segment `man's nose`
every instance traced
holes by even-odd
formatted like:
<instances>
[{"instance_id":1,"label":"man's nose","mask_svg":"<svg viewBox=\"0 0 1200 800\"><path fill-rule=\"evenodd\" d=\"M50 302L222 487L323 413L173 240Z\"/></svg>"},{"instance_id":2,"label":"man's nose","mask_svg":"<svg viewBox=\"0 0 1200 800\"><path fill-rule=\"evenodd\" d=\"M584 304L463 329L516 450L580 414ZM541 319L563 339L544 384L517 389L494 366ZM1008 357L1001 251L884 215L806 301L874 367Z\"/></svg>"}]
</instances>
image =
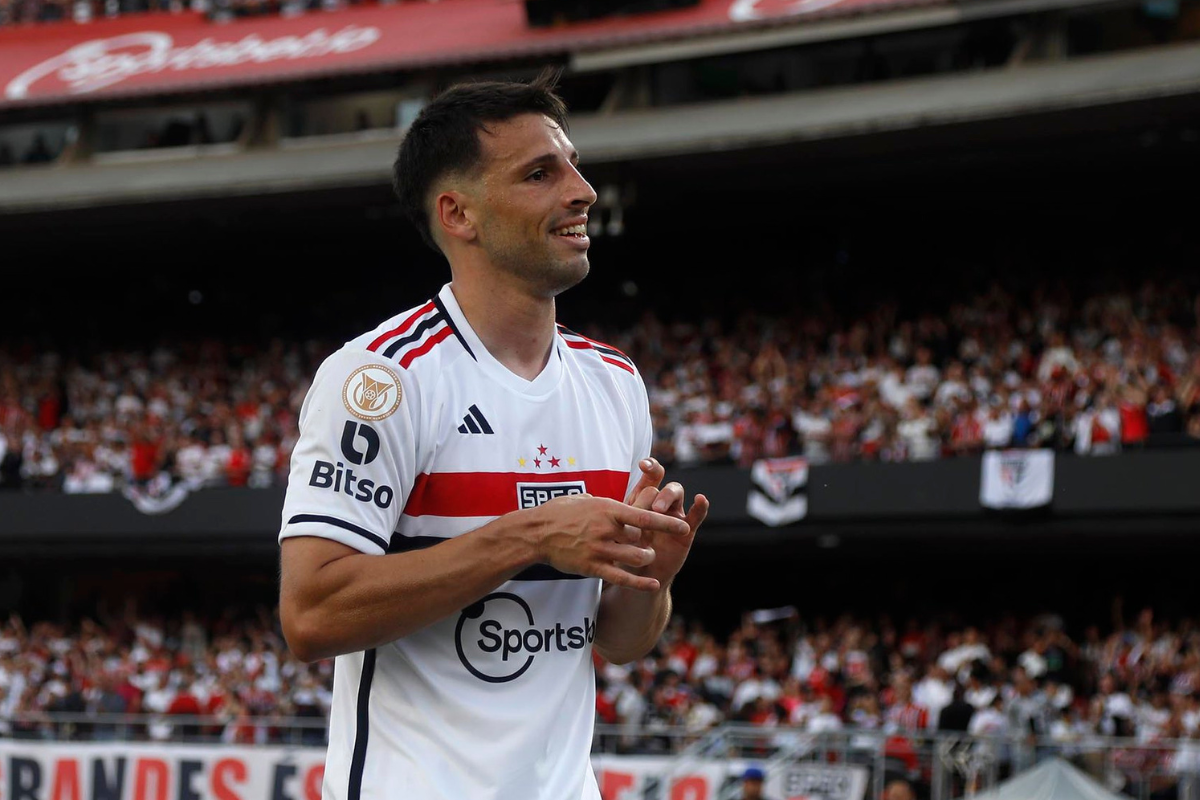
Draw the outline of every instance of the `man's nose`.
<instances>
[{"instance_id":1,"label":"man's nose","mask_svg":"<svg viewBox=\"0 0 1200 800\"><path fill-rule=\"evenodd\" d=\"M597 193L586 179L576 170L574 172L575 180L572 185L569 203L572 207L584 206L589 207L595 203L598 197Z\"/></svg>"}]
</instances>

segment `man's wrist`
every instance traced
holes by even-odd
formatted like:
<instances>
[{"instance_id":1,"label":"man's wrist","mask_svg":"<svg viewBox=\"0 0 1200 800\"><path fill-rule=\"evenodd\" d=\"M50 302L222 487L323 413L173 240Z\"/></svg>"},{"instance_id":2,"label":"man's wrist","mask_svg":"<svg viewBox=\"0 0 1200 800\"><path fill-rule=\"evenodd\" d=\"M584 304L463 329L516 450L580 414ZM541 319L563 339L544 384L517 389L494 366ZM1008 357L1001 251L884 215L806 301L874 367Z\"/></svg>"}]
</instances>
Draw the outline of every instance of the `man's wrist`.
<instances>
[{"instance_id":1,"label":"man's wrist","mask_svg":"<svg viewBox=\"0 0 1200 800\"><path fill-rule=\"evenodd\" d=\"M537 513L538 509L528 509L508 513L496 520L488 534L495 544L497 553L509 553L508 559L514 567L525 568L543 562L543 549L547 528L543 515Z\"/></svg>"}]
</instances>

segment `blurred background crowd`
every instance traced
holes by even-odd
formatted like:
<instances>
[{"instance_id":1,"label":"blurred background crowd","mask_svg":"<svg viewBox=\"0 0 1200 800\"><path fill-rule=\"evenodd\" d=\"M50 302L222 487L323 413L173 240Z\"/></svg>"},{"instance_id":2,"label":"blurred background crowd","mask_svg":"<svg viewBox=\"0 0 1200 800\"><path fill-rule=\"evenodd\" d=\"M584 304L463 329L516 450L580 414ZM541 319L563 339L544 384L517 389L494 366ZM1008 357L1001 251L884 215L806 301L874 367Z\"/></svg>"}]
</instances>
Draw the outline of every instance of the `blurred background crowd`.
<instances>
[{"instance_id":1,"label":"blurred background crowd","mask_svg":"<svg viewBox=\"0 0 1200 800\"><path fill-rule=\"evenodd\" d=\"M988 448L1039 447L1086 455L1104 455L1142 447L1200 445L1200 295L1180 283L1144 283L1130 290L1086 295L1049 283L1018 295L995 285L936 314L904 318L894 305L882 304L870 315L846 321L832 310L774 319L746 311L729 321L665 322L649 312L634 326L618 330L581 326L586 333L613 344L635 359L647 383L655 426L654 454L669 465L731 463L749 467L758 458L803 454L812 464L855 460L916 461L979 453ZM275 341L261 348L216 341L167 343L152 350L76 354L17 346L0 350L0 488L106 493L131 485L153 490L181 482L191 486L265 486L285 480L299 412L312 373L336 343Z\"/></svg>"},{"instance_id":2,"label":"blurred background crowd","mask_svg":"<svg viewBox=\"0 0 1200 800\"><path fill-rule=\"evenodd\" d=\"M1073 745L1078 755L1105 737L1131 737L1149 749L1161 742L1196 739L1200 730L1200 628L1193 619L1160 620L1151 608L1139 609L1126 623L1118 600L1110 620L1092 620L1073 633L1056 613L1022 618L1007 613L968 626L949 617L899 620L878 616L802 617L791 607L746 613L734 631L718 632L678 617L650 656L625 667L607 664L597 656L597 720L603 727L596 746L632 753L670 752L723 721L809 733L871 730L897 739L889 744L904 761L903 739L940 731L966 733L1018 743L1034 738ZM121 615L79 618L70 626L12 616L0 626L0 737L35 738L194 740L205 738L244 743L282 741L324 742L324 719L331 701L332 660L303 665L288 654L275 614L263 606L250 613L160 615L139 612L131 601ZM292 727L291 718L310 719L312 727ZM1018 756L1016 749L996 753L1005 762ZM136 720L99 715L144 715Z\"/></svg>"}]
</instances>

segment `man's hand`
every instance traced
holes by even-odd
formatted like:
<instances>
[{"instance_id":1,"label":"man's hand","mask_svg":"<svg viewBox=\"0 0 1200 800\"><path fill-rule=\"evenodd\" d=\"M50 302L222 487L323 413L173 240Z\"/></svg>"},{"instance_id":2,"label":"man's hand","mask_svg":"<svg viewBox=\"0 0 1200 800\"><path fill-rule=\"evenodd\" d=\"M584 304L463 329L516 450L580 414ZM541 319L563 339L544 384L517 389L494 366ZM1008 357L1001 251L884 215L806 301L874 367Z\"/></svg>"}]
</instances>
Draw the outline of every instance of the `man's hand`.
<instances>
[{"instance_id":1,"label":"man's hand","mask_svg":"<svg viewBox=\"0 0 1200 800\"><path fill-rule=\"evenodd\" d=\"M638 543L648 536L660 535L666 540L690 540L694 532L680 514L659 513L649 509L650 502L637 506L584 494L557 498L538 508L545 515L542 523L545 533L539 538L538 559L563 572L599 578L611 584L644 591L657 591L661 585L657 575L640 572L657 558L652 546Z\"/></svg>"},{"instance_id":2,"label":"man's hand","mask_svg":"<svg viewBox=\"0 0 1200 800\"><path fill-rule=\"evenodd\" d=\"M632 565L638 575L652 578L662 585L668 585L679 572L688 555L698 529L708 515L709 503L705 495L696 495L690 509L684 514L685 493L682 485L677 482L670 482L660 490L659 486L665 475L665 470L656 459L646 458L640 464L643 474L627 499L627 503L635 508L646 509L687 522L688 530L684 535L676 535L666 531L642 529L636 539L627 533L626 542L648 548L655 554L653 560L645 565Z\"/></svg>"}]
</instances>

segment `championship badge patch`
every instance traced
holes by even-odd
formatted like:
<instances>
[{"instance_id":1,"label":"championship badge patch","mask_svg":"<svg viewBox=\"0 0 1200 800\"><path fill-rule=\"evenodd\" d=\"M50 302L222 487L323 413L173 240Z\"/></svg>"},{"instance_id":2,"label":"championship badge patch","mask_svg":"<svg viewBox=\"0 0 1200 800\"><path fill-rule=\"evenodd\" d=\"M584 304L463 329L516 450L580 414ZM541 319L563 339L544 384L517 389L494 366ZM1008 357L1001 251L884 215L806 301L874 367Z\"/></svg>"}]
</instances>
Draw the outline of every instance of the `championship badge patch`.
<instances>
[{"instance_id":1,"label":"championship badge patch","mask_svg":"<svg viewBox=\"0 0 1200 800\"><path fill-rule=\"evenodd\" d=\"M402 392L398 375L385 365L368 365L356 369L347 379L343 388L343 399L346 409L354 416L362 420L375 421L384 419L392 415L400 405Z\"/></svg>"}]
</instances>

